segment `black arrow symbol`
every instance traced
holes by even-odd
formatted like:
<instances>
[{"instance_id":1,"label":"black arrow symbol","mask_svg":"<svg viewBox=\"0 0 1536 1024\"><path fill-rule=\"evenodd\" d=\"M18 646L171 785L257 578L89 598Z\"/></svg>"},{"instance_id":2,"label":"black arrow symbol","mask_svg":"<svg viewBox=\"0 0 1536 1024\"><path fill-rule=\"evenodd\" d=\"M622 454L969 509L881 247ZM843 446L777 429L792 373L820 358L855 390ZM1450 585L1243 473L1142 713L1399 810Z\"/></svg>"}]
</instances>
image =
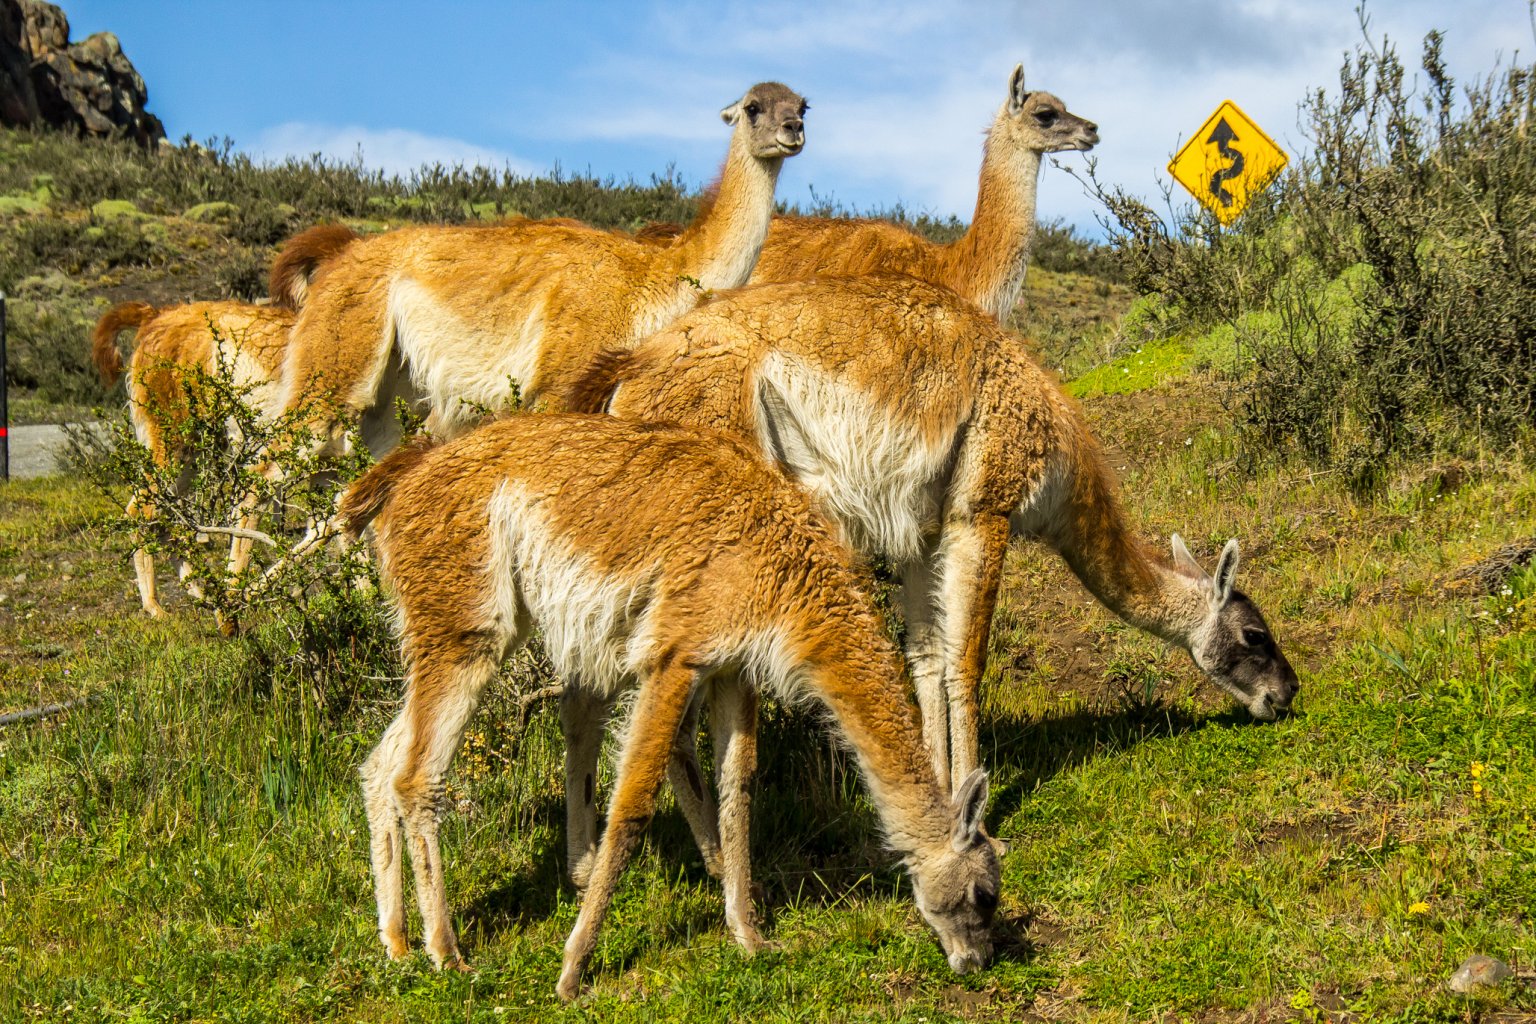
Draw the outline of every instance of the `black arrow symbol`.
<instances>
[{"instance_id":1,"label":"black arrow symbol","mask_svg":"<svg viewBox=\"0 0 1536 1024\"><path fill-rule=\"evenodd\" d=\"M1210 191L1224 207L1230 207L1234 201L1234 196L1224 188L1223 182L1240 177L1246 162L1242 153L1230 145L1239 139L1223 117L1206 141L1217 145L1220 155L1231 162L1228 166L1217 170L1212 176L1210 182Z\"/></svg>"}]
</instances>

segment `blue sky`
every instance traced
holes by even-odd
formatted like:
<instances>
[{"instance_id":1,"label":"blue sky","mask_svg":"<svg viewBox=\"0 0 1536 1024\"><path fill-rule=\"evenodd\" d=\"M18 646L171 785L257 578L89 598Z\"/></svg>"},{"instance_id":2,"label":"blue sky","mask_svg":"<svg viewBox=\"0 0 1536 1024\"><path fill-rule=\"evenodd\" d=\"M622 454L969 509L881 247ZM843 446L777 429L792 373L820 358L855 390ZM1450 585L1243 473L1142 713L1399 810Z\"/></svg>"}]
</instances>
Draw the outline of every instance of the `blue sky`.
<instances>
[{"instance_id":1,"label":"blue sky","mask_svg":"<svg viewBox=\"0 0 1536 1024\"><path fill-rule=\"evenodd\" d=\"M174 137L232 137L239 148L271 158L318 151L400 172L428 160L485 163L534 173L554 167L642 178L673 165L692 183L712 177L728 136L716 113L758 79L779 78L811 99L806 151L785 164L779 194L802 203L814 192L862 207L891 205L969 217L983 131L1003 98L1008 74L1022 60L1030 86L1058 93L1073 111L1100 123L1099 176L1151 197L1170 155L1223 99L1231 98L1292 153L1306 143L1297 127L1297 102L1309 88L1334 86L1342 54L1361 39L1353 0L1079 0L1075 3L963 2L595 3L381 0L65 0L74 39L102 30L115 32L150 87L150 106ZM1536 50L1527 0L1378 0L1369 10L1375 36L1390 35L1411 65L1429 28L1444 29L1452 72L1465 79L1488 72L1497 58ZM1041 184L1040 214L1092 228L1094 205L1068 176L1048 165ZM1062 154L1060 162L1081 170L1083 154Z\"/></svg>"}]
</instances>

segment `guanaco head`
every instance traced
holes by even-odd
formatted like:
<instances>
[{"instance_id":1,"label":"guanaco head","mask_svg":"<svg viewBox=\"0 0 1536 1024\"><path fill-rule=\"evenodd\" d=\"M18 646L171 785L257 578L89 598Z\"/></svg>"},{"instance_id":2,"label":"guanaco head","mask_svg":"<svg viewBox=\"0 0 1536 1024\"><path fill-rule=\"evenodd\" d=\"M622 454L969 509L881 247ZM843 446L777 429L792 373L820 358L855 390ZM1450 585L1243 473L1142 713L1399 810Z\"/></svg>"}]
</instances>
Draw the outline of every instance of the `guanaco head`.
<instances>
[{"instance_id":1,"label":"guanaco head","mask_svg":"<svg viewBox=\"0 0 1536 1024\"><path fill-rule=\"evenodd\" d=\"M1012 147L1041 153L1075 150L1087 151L1099 142L1097 125L1070 112L1058 97L1043 91L1027 91L1025 84L1024 71L1021 63L1015 67L1010 78L1005 118L1000 119L1000 126Z\"/></svg>"},{"instance_id":2,"label":"guanaco head","mask_svg":"<svg viewBox=\"0 0 1536 1024\"><path fill-rule=\"evenodd\" d=\"M1197 583L1206 598L1206 617L1190 636L1190 652L1197 665L1210 679L1241 701L1253 717L1267 721L1274 720L1280 711L1289 707L1299 687L1297 676L1275 641L1263 617L1252 601L1233 586L1239 560L1238 541L1229 539L1220 556L1214 575L1206 572L1194 559L1177 533L1172 538L1174 568Z\"/></svg>"},{"instance_id":3,"label":"guanaco head","mask_svg":"<svg viewBox=\"0 0 1536 1024\"><path fill-rule=\"evenodd\" d=\"M979 768L967 777L954 797L952 808L953 820L949 845L938 854L921 861L913 859L909 861L916 905L929 924L935 929L952 970L962 974L984 967L992 956L991 928L1000 892L1000 867L995 846L982 829L989 788L987 774Z\"/></svg>"},{"instance_id":4,"label":"guanaco head","mask_svg":"<svg viewBox=\"0 0 1536 1024\"><path fill-rule=\"evenodd\" d=\"M806 101L797 93L778 82L765 82L752 86L742 98L721 111L722 121L745 133L752 155L760 159L793 156L802 149L805 141L803 118L808 108Z\"/></svg>"}]
</instances>

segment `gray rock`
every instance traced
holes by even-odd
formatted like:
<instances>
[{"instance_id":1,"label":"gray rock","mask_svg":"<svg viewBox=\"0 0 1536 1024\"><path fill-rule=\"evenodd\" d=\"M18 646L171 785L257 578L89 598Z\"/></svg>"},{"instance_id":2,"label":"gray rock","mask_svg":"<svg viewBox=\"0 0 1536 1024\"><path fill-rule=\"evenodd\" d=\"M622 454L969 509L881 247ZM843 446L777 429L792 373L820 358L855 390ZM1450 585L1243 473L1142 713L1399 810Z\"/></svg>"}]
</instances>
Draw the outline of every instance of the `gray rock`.
<instances>
[{"instance_id":1,"label":"gray rock","mask_svg":"<svg viewBox=\"0 0 1536 1024\"><path fill-rule=\"evenodd\" d=\"M1447 986L1451 991L1464 994L1469 994L1481 986L1495 987L1513 976L1513 972L1509 966L1494 958L1479 954L1467 958L1447 982Z\"/></svg>"},{"instance_id":2,"label":"gray rock","mask_svg":"<svg viewBox=\"0 0 1536 1024\"><path fill-rule=\"evenodd\" d=\"M27 580L27 576L24 572L18 574L12 578L12 582L16 584L24 584Z\"/></svg>"},{"instance_id":3,"label":"gray rock","mask_svg":"<svg viewBox=\"0 0 1536 1024\"><path fill-rule=\"evenodd\" d=\"M9 125L48 125L91 135L125 135L147 146L165 138L162 122L145 109L148 89L122 50L118 39L110 33L98 33L82 41L70 44L68 20L60 8L43 0L0 0L0 117L0 122Z\"/></svg>"}]
</instances>

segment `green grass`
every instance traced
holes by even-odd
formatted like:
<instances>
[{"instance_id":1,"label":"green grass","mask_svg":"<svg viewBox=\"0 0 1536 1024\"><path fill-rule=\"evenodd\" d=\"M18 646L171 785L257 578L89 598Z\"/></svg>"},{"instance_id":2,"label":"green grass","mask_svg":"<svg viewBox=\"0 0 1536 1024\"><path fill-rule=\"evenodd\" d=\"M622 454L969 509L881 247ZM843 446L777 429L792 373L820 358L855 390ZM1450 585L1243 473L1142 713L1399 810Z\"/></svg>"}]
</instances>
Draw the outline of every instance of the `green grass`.
<instances>
[{"instance_id":1,"label":"green grass","mask_svg":"<svg viewBox=\"0 0 1536 1024\"><path fill-rule=\"evenodd\" d=\"M852 768L809 716L767 715L755 812L754 871L767 896L768 933L782 949L746 960L724 933L722 905L675 810L665 807L623 881L580 1004L562 1009L552 991L578 900L564 876L558 726L548 707L512 736L507 693L482 708L454 774L444 844L457 925L476 974L437 975L421 955L390 965L374 936L365 826L354 772L398 700L390 656L357 648L317 673L273 657L286 643L277 626L231 643L190 612L158 624L137 614L123 540L102 535L111 506L76 483L60 479L9 485L0 495L0 702L7 709L91 693L94 700L61 716L0 729L0 976L0 1019L149 1020L930 1020L1040 1016L1095 1020L1357 1013L1360 1019L1453 1020L1473 1011L1536 1009L1532 996L1511 990L1468 1003L1440 983L1474 951L1526 965L1536 956L1536 832L1536 572L1521 570L1493 597L1453 584L1455 572L1506 542L1536 535L1536 477L1499 463L1471 468L1451 490L1407 479L1375 501L1355 498L1330 478L1294 473L1238 482L1210 474L1234 449L1224 431L1183 426L1165 407L1190 397L1156 390L1088 405L1102 436L1127 446L1127 491L1149 534L1180 529L1207 558L1229 534L1246 544L1241 584L1262 604L1304 678L1299 713L1273 726L1251 724L1200 683L1188 661L1092 607L1056 563L1028 549L1012 558L987 679L986 761L994 768L993 830L1008 839L997 963L972 978L951 976L897 869L880 850ZM1129 427L1147 410L1166 437Z\"/></svg>"}]
</instances>

